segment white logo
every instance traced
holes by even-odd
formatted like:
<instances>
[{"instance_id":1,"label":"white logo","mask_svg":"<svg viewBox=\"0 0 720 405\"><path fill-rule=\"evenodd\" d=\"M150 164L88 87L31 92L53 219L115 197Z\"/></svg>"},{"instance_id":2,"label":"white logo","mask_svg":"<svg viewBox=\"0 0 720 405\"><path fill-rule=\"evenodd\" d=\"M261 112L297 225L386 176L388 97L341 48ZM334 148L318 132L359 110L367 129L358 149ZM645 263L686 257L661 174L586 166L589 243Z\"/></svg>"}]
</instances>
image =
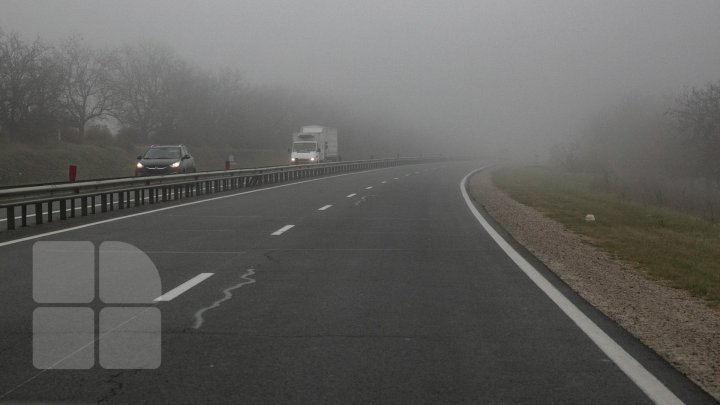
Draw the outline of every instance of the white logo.
<instances>
[{"instance_id":1,"label":"white logo","mask_svg":"<svg viewBox=\"0 0 720 405\"><path fill-rule=\"evenodd\" d=\"M89 369L95 366L96 350L99 364L104 369L156 369L161 364L161 312L153 304L155 298L161 295L161 285L158 271L147 255L133 246L120 242L102 242L97 253L97 273L95 247L92 242L70 241L36 242L33 247L33 298L40 306L33 312L33 363L37 369ZM96 313L91 304L103 307Z\"/></svg>"}]
</instances>

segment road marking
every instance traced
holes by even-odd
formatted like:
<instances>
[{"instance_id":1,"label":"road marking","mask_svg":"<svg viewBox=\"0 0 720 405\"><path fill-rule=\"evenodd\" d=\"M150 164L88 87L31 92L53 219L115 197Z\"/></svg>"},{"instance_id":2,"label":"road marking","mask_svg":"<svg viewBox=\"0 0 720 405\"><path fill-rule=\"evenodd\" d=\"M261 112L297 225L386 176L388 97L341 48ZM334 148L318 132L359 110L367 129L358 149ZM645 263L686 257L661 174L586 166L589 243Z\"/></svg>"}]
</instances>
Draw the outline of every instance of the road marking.
<instances>
[{"instance_id":1,"label":"road marking","mask_svg":"<svg viewBox=\"0 0 720 405\"><path fill-rule=\"evenodd\" d=\"M398 177L394 177L394 180L399 180L399 178Z\"/></svg>"},{"instance_id":2,"label":"road marking","mask_svg":"<svg viewBox=\"0 0 720 405\"><path fill-rule=\"evenodd\" d=\"M347 194L346 198L350 198L355 196L356 194L357 193L353 193L348 195Z\"/></svg>"},{"instance_id":3,"label":"road marking","mask_svg":"<svg viewBox=\"0 0 720 405\"><path fill-rule=\"evenodd\" d=\"M408 174L405 174L405 178L406 177L410 176L409 172Z\"/></svg>"},{"instance_id":4,"label":"road marking","mask_svg":"<svg viewBox=\"0 0 720 405\"><path fill-rule=\"evenodd\" d=\"M287 225L279 229L271 234L273 236L277 236L282 234L290 229L294 227L294 225Z\"/></svg>"},{"instance_id":5,"label":"road marking","mask_svg":"<svg viewBox=\"0 0 720 405\"><path fill-rule=\"evenodd\" d=\"M203 314L207 311L216 308L220 306L222 302L226 301L232 298L232 290L242 287L243 285L252 284L257 281L249 276L255 275L255 270L251 267L248 271L239 278L245 280L223 290L223 298L219 299L209 306L199 310L194 314L195 318L195 323L193 327L195 329L199 329L203 325L204 321Z\"/></svg>"},{"instance_id":6,"label":"road marking","mask_svg":"<svg viewBox=\"0 0 720 405\"><path fill-rule=\"evenodd\" d=\"M382 184L386 184L388 182L386 181L381 181Z\"/></svg>"},{"instance_id":7,"label":"road marking","mask_svg":"<svg viewBox=\"0 0 720 405\"><path fill-rule=\"evenodd\" d=\"M170 291L154 299L154 301L159 302L165 302L170 301L188 290L201 282L215 274L213 273L201 273Z\"/></svg>"},{"instance_id":8,"label":"road marking","mask_svg":"<svg viewBox=\"0 0 720 405\"><path fill-rule=\"evenodd\" d=\"M68 232L122 220L155 213L213 201L241 196L243 195L261 192L313 182L326 180L341 177L350 176L387 169L385 168L373 169L360 172L348 173L306 180L257 189L226 195L189 202L137 213L125 215L120 217L112 218L64 229L53 231L4 242L0 242L1 247L54 235Z\"/></svg>"},{"instance_id":9,"label":"road marking","mask_svg":"<svg viewBox=\"0 0 720 405\"><path fill-rule=\"evenodd\" d=\"M368 190L374 188L372 187L374 186L369 186L364 189Z\"/></svg>"},{"instance_id":10,"label":"road marking","mask_svg":"<svg viewBox=\"0 0 720 405\"><path fill-rule=\"evenodd\" d=\"M329 209L328 208L332 207L332 205L331 205L326 205L322 207L317 210L322 211Z\"/></svg>"},{"instance_id":11,"label":"road marking","mask_svg":"<svg viewBox=\"0 0 720 405\"><path fill-rule=\"evenodd\" d=\"M469 209L489 235L508 256L530 279L541 290L621 369L655 404L682 404L683 402L677 397L661 382L599 327L556 288L500 235L477 209L467 193L467 181L470 176L484 168L481 168L470 173L464 177L460 183L461 192Z\"/></svg>"}]
</instances>

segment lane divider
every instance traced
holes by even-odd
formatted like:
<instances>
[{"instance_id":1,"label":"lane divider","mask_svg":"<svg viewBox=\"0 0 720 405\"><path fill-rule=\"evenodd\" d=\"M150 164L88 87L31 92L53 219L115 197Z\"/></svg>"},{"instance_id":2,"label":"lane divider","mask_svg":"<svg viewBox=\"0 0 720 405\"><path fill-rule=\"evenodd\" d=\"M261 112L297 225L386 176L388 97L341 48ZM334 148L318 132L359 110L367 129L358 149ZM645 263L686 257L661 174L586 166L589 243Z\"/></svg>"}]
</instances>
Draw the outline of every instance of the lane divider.
<instances>
[{"instance_id":1,"label":"lane divider","mask_svg":"<svg viewBox=\"0 0 720 405\"><path fill-rule=\"evenodd\" d=\"M346 198L350 198L356 196L354 195L358 195L355 193L354 193L347 195Z\"/></svg>"},{"instance_id":2,"label":"lane divider","mask_svg":"<svg viewBox=\"0 0 720 405\"><path fill-rule=\"evenodd\" d=\"M333 206L331 205L326 205L318 209L318 211L322 211L326 210L331 207Z\"/></svg>"},{"instance_id":3,"label":"lane divider","mask_svg":"<svg viewBox=\"0 0 720 405\"><path fill-rule=\"evenodd\" d=\"M532 282L556 304L605 354L656 404L684 404L681 400L676 396L661 382L569 300L499 234L476 208L467 191L467 180L471 176L484 168L480 168L466 175L460 183L460 189L463 197L469 209L487 233L519 268L529 277Z\"/></svg>"},{"instance_id":4,"label":"lane divider","mask_svg":"<svg viewBox=\"0 0 720 405\"><path fill-rule=\"evenodd\" d=\"M374 186L369 186L364 189L368 190L374 188L372 187Z\"/></svg>"},{"instance_id":5,"label":"lane divider","mask_svg":"<svg viewBox=\"0 0 720 405\"><path fill-rule=\"evenodd\" d=\"M170 291L154 299L155 302L167 302L172 300L183 293L210 277L214 275L214 273L201 273Z\"/></svg>"},{"instance_id":6,"label":"lane divider","mask_svg":"<svg viewBox=\"0 0 720 405\"><path fill-rule=\"evenodd\" d=\"M294 225L286 225L271 234L273 236L278 236L284 233L290 229L294 227Z\"/></svg>"}]
</instances>

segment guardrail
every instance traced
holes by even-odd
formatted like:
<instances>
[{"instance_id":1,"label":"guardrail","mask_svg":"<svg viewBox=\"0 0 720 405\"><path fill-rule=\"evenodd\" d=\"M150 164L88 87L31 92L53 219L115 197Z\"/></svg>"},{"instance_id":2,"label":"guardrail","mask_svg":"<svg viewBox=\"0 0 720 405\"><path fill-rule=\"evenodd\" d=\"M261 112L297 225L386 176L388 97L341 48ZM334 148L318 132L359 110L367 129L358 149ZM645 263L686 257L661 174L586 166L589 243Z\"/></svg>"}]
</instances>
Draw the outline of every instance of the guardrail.
<instances>
[{"instance_id":1,"label":"guardrail","mask_svg":"<svg viewBox=\"0 0 720 405\"><path fill-rule=\"evenodd\" d=\"M0 189L0 208L6 211L7 230L15 230L18 218L22 227L28 226L28 217L34 215L36 225L43 224L44 218L50 223L56 217L62 220L75 217L79 209L81 217L96 214L98 205L101 213L146 205L178 200L212 193L331 174L417 163L438 159L426 158L399 158L374 160L271 167L263 168L205 172L189 174L143 177L138 177L21 187ZM28 214L28 207L33 207L34 213Z\"/></svg>"}]
</instances>

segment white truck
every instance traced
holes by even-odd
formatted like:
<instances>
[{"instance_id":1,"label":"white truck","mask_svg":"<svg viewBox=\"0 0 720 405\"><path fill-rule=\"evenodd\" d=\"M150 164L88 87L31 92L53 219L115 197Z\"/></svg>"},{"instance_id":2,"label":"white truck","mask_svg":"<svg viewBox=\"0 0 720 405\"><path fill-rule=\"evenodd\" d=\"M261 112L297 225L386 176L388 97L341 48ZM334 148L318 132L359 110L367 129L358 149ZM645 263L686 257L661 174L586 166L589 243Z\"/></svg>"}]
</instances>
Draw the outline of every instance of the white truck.
<instances>
[{"instance_id":1,"label":"white truck","mask_svg":"<svg viewBox=\"0 0 720 405\"><path fill-rule=\"evenodd\" d=\"M292 164L314 163L318 163L330 161L340 161L340 158L338 146L337 129L333 128L316 125L303 126L300 131L293 134L292 137L293 144L292 145L290 160Z\"/></svg>"}]
</instances>

